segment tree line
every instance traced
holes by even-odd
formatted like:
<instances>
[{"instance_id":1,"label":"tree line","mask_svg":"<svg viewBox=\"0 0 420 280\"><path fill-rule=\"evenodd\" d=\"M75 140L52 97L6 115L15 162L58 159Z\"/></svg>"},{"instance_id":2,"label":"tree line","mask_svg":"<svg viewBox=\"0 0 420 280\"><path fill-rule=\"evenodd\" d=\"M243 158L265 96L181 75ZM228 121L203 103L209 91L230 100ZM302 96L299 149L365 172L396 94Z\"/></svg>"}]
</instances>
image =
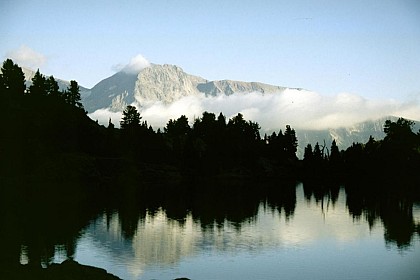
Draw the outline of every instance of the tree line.
<instances>
[{"instance_id":1,"label":"tree line","mask_svg":"<svg viewBox=\"0 0 420 280\"><path fill-rule=\"evenodd\" d=\"M9 105L18 104L24 95L33 96L48 96L52 98L60 99L64 102L78 108L83 109L81 101L80 89L77 82L75 80L71 80L69 86L64 90L60 90L57 82L53 76L46 77L46 76L40 73L39 68L32 79L32 84L27 88L25 84L25 77L21 67L16 64L10 59L6 59L3 63L0 76L0 91L2 94L2 100Z\"/></svg>"},{"instance_id":2,"label":"tree line","mask_svg":"<svg viewBox=\"0 0 420 280\"><path fill-rule=\"evenodd\" d=\"M239 175L253 174L257 172L263 172L260 162L261 157L270 165L290 164L297 161L296 152L298 143L295 130L288 125L285 130L262 138L259 133L260 127L256 122L245 120L241 112L229 119L222 113L217 114L209 112L204 112L201 117L195 118L191 125L187 117L183 115L176 119L170 119L163 130L159 129L155 132L152 127L147 125L147 121L142 122L140 114L134 106L128 105L124 111L118 132L128 152L133 153L135 158L141 158L155 161L160 159L169 162L176 163L197 174L207 175L231 172L232 175ZM110 122L107 129L116 131L114 125Z\"/></svg>"},{"instance_id":3,"label":"tree line","mask_svg":"<svg viewBox=\"0 0 420 280\"><path fill-rule=\"evenodd\" d=\"M239 177L274 177L295 178L309 180L340 180L357 176L366 176L379 172L381 177L393 176L419 179L416 170L420 162L420 132L412 132L414 122L401 118L396 121L387 120L384 125L385 139L377 140L372 137L365 143L355 143L345 150L340 150L335 140L329 148L323 143L308 144L305 148L303 160L299 160L296 155L298 144L295 130L288 124L283 130L261 137L259 123L244 119L241 112L229 119L222 113L203 112L202 116L190 121L184 114L176 119L170 119L164 128L155 130L142 117L136 107L129 105L124 109L119 130L110 119L107 127L101 126L88 118L81 102L80 90L76 81L71 81L67 89L60 90L54 76L47 77L41 74L38 70L32 79L32 85L26 88L23 70L11 60L4 61L0 78L0 99L6 105L2 116L7 120L1 140L4 145L16 146L16 151L8 156L15 161L21 145L26 147L23 158L30 156L45 159L44 153L80 152L94 158L96 166L101 166L105 170L110 170L117 166L116 170L126 169L125 165L131 165L141 174L151 166L160 165L159 170L169 170L172 166L183 175L213 176L222 174ZM110 174L101 170L102 174Z\"/></svg>"}]
</instances>

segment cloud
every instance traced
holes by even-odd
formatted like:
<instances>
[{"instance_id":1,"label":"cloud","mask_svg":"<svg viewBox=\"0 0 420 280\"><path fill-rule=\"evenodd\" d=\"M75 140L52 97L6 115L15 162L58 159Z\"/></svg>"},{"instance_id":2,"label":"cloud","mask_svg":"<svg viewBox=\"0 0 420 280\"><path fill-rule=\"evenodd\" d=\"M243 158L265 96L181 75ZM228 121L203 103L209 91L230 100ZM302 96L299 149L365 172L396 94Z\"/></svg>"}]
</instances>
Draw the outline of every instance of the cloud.
<instances>
[{"instance_id":1,"label":"cloud","mask_svg":"<svg viewBox=\"0 0 420 280\"><path fill-rule=\"evenodd\" d=\"M306 129L317 130L350 126L368 120L373 120L392 115L416 120L420 120L420 96L409 101L403 102L392 99L368 99L356 94L342 93L331 96L327 96L314 92L302 90L289 89L275 94L263 94L258 92L233 94L228 96L223 94L211 97L206 97L202 95L193 95L182 98L170 104L165 104L161 102L157 102L140 105L136 103L131 104L138 108L143 118L156 129L165 126L169 119L175 119L185 114L191 123L205 111L212 112L217 115L221 112L228 118L235 116L238 112L242 113L246 119L260 123L262 133L284 129L285 125L289 124L296 129ZM106 110L100 110L92 114L96 116L112 114ZM108 117L104 116L103 119L108 123ZM94 117L97 119L102 120L98 117Z\"/></svg>"},{"instance_id":2,"label":"cloud","mask_svg":"<svg viewBox=\"0 0 420 280\"><path fill-rule=\"evenodd\" d=\"M33 69L36 69L42 67L47 62L47 58L44 55L37 52L25 45L21 45L18 49L7 52L6 55L7 58L11 58L13 61L21 66L29 67Z\"/></svg>"},{"instance_id":3,"label":"cloud","mask_svg":"<svg viewBox=\"0 0 420 280\"><path fill-rule=\"evenodd\" d=\"M123 71L129 74L136 74L140 72L143 69L150 66L150 62L140 54L139 54L132 58L128 64L120 64L113 66L113 70L118 71Z\"/></svg>"},{"instance_id":4,"label":"cloud","mask_svg":"<svg viewBox=\"0 0 420 280\"><path fill-rule=\"evenodd\" d=\"M111 118L111 122L117 127L120 127L120 121L122 118L122 112L117 112L111 111L108 109L100 109L88 115L90 118L94 120L103 125L108 126L109 121Z\"/></svg>"}]
</instances>

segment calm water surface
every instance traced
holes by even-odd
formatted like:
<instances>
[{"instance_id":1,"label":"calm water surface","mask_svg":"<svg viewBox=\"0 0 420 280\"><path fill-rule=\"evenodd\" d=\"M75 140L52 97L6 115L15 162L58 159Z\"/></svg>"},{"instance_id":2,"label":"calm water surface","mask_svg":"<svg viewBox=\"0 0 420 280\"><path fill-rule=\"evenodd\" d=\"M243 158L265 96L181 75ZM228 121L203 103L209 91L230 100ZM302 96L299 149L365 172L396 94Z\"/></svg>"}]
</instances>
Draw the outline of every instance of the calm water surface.
<instances>
[{"instance_id":1,"label":"calm water surface","mask_svg":"<svg viewBox=\"0 0 420 280\"><path fill-rule=\"evenodd\" d=\"M191 213L180 219L169 218L165 210L159 208L141 215L128 235L122 228L123 221L119 212L103 214L91 222L78 239L74 257L78 262L103 268L124 279L173 279L177 277L187 277L191 279L420 279L420 242L418 234L413 234L407 242L400 243L389 238L393 233L392 227L386 228L387 219L371 221L368 214L353 215L349 209L344 190L340 190L334 200L327 197L317 200L312 196L305 195L302 184L297 184L294 211L289 212L280 207L272 207L265 201L261 201L255 210L255 214L239 222L228 218L204 224ZM410 215L414 225L418 227L420 223L420 206L415 204ZM64 257L58 252L55 257L56 262L61 261Z\"/></svg>"}]
</instances>

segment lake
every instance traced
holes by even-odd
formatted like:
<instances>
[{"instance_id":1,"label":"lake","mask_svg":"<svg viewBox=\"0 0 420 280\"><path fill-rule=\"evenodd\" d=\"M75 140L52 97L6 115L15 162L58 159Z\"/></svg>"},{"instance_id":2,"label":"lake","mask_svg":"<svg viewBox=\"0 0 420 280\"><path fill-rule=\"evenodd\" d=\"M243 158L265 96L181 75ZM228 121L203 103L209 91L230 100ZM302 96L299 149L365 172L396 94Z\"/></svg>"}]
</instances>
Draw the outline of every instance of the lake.
<instances>
[{"instance_id":1,"label":"lake","mask_svg":"<svg viewBox=\"0 0 420 280\"><path fill-rule=\"evenodd\" d=\"M390 199L378 199L346 191L342 186L328 191L310 188L299 183L286 186L280 191L269 188L263 194L250 191L244 195L234 196L238 191L201 192L192 196L180 194L175 190L169 194L163 194L154 203L144 198L139 201L128 195L116 205L103 210L90 219L74 239L74 244L69 254L62 246L55 245L55 252L50 261L61 262L70 254L77 262L103 268L123 279L173 279L179 277L187 277L191 279L420 279L420 204ZM24 245L20 255L21 264L29 261Z\"/></svg>"}]
</instances>

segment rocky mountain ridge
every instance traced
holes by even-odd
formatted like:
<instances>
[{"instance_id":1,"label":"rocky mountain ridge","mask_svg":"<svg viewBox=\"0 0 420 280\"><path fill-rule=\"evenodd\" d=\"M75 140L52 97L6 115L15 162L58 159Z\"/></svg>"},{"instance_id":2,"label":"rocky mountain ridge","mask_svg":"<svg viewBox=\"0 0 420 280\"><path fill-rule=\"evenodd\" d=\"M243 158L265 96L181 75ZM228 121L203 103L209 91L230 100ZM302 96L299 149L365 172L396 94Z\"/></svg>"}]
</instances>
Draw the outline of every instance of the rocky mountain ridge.
<instances>
[{"instance_id":1,"label":"rocky mountain ridge","mask_svg":"<svg viewBox=\"0 0 420 280\"><path fill-rule=\"evenodd\" d=\"M95 85L88 93L84 95L83 102L89 113L99 109L108 108L114 111L121 111L129 104L136 101L141 105L153 102L161 102L167 104L184 97L193 95L214 96L220 94L224 94L228 95L241 92L278 93L284 91L286 87L275 86L256 82L245 82L228 80L210 81L198 76L191 75L183 71L183 69L175 65L166 64L162 65L153 64L149 67L146 67L137 74L131 74L121 71Z\"/></svg>"},{"instance_id":2,"label":"rocky mountain ridge","mask_svg":"<svg viewBox=\"0 0 420 280\"><path fill-rule=\"evenodd\" d=\"M187 96L200 96L209 97L221 94L230 95L237 93L254 92L260 92L266 94L281 94L287 87L276 86L255 82L246 82L227 80L210 81L184 72L182 68L175 65L164 64L164 65L153 64L136 74L121 71L101 81L91 89L80 86L83 105L88 112L93 112L99 109L108 109L115 112L121 112L126 106L135 102L142 105L158 102L168 104ZM334 128L319 130L306 130L296 129L299 145L297 155L302 158L304 147L309 143L313 145L317 142L321 145L331 146L331 142L335 139L340 149L345 149L357 142L366 143L371 135L376 139L384 139L383 125L386 119L396 120L396 117L389 116L374 120L370 120L346 127ZM22 67L28 87L31 83L35 71ZM56 78L61 90L66 89L70 83L64 80ZM418 132L420 127L417 123L413 130Z\"/></svg>"}]
</instances>

